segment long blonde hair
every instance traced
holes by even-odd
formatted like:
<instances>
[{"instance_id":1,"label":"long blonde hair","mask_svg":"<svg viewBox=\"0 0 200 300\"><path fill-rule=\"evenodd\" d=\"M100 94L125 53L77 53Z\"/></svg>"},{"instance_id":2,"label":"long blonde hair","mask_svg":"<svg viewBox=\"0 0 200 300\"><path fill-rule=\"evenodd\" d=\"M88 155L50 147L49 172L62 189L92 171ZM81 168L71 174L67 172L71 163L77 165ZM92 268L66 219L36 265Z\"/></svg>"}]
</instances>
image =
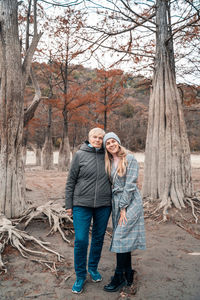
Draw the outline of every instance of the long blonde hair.
<instances>
[{"instance_id":1,"label":"long blonde hair","mask_svg":"<svg viewBox=\"0 0 200 300\"><path fill-rule=\"evenodd\" d=\"M127 161L126 156L128 152L125 148L120 145L119 146L119 152L118 150L117 155L119 158L120 159L117 168L117 174L121 177L126 174ZM106 149L105 152L105 168L106 172L109 176L110 178L111 174L111 170L112 156Z\"/></svg>"}]
</instances>

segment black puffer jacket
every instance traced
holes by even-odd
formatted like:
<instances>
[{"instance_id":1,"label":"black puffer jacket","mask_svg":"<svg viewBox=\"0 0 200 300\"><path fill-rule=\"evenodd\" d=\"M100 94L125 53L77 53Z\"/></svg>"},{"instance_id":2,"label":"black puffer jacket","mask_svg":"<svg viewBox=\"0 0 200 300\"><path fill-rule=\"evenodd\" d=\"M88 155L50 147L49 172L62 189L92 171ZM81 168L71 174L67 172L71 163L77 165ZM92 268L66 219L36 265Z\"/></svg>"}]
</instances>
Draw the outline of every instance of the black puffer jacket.
<instances>
[{"instance_id":1,"label":"black puffer jacket","mask_svg":"<svg viewBox=\"0 0 200 300\"><path fill-rule=\"evenodd\" d=\"M85 142L73 157L66 185L65 203L66 210L75 206L98 207L111 205L111 186L107 175L105 172L104 149L97 150L88 146L88 142Z\"/></svg>"}]
</instances>

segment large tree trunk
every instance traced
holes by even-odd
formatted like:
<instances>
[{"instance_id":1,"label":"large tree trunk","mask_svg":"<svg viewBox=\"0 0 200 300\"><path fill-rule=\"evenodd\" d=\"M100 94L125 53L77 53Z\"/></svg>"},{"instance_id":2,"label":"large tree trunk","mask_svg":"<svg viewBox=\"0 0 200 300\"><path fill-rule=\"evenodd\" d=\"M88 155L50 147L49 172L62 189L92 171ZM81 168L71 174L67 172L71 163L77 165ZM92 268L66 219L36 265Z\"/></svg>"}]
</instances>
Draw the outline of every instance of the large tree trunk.
<instances>
[{"instance_id":1,"label":"large tree trunk","mask_svg":"<svg viewBox=\"0 0 200 300\"><path fill-rule=\"evenodd\" d=\"M22 153L22 142L24 119L24 91L27 79L30 73L30 68L33 55L41 35L34 31L34 35L32 39L32 43L27 52L22 65L21 56L21 49L18 31L18 0L0 0L0 7L0 77L1 81L0 92L0 124L1 142L0 165L0 212L6 215L6 217L18 217L24 211L25 205L24 167Z\"/></svg>"},{"instance_id":2,"label":"large tree trunk","mask_svg":"<svg viewBox=\"0 0 200 300\"><path fill-rule=\"evenodd\" d=\"M2 55L1 68L1 85L0 96L1 144L0 169L0 207L1 213L5 214L8 218L19 216L25 206L24 193L25 195L24 178L24 170L22 152L23 116L24 118L23 95L23 84L21 58L20 45L18 34L17 5L17 1L7 0L2 0L0 3L0 23L1 27L0 36L0 46Z\"/></svg>"},{"instance_id":3,"label":"large tree trunk","mask_svg":"<svg viewBox=\"0 0 200 300\"><path fill-rule=\"evenodd\" d=\"M150 97L148 127L145 154L145 162L143 188L143 196L148 197L152 199L161 201L159 205L165 209L173 204L178 208L184 207L184 196L192 194L190 151L186 130L181 99L177 88L176 83L172 53L172 42L166 43L169 37L167 17L167 1L163 0L157 0L157 49L155 65L155 71L153 81L153 86Z\"/></svg>"}]
</instances>

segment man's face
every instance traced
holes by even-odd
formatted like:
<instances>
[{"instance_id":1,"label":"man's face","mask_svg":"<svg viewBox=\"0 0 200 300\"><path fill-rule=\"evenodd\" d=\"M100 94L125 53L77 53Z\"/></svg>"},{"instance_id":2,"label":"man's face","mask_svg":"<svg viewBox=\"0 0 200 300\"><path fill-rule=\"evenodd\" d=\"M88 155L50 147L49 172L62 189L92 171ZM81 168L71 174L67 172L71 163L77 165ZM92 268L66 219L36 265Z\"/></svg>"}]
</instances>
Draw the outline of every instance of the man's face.
<instances>
[{"instance_id":1,"label":"man's face","mask_svg":"<svg viewBox=\"0 0 200 300\"><path fill-rule=\"evenodd\" d=\"M102 147L103 139L103 135L101 134L94 134L90 136L89 141L92 146L96 148L100 148Z\"/></svg>"}]
</instances>

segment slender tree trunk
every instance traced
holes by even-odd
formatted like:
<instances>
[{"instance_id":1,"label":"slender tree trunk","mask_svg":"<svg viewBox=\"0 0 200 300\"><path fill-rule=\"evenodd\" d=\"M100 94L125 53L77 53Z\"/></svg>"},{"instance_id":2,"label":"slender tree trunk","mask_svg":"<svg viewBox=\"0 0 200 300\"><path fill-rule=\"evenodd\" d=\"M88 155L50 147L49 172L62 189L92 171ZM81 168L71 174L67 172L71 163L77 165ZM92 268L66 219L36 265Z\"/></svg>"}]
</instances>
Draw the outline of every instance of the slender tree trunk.
<instances>
[{"instance_id":1,"label":"slender tree trunk","mask_svg":"<svg viewBox=\"0 0 200 300\"><path fill-rule=\"evenodd\" d=\"M70 147L69 140L68 136L64 136L66 137L63 137L60 145L58 161L58 170L61 171L65 171L69 170L70 160Z\"/></svg>"},{"instance_id":2,"label":"slender tree trunk","mask_svg":"<svg viewBox=\"0 0 200 300\"><path fill-rule=\"evenodd\" d=\"M104 129L106 132L107 128L107 111L105 108L104 115Z\"/></svg>"},{"instance_id":3,"label":"slender tree trunk","mask_svg":"<svg viewBox=\"0 0 200 300\"><path fill-rule=\"evenodd\" d=\"M178 208L184 207L184 196L192 194L191 167L190 156L190 152L183 112L182 103L176 84L174 65L174 60L172 48L172 41L166 43L169 37L170 32L167 20L167 7L168 1L164 0L157 0L157 49L155 65L155 71L153 81L153 87L150 95L148 127L145 154L145 162L143 188L143 196L160 201L160 207L164 207L164 211L173 203Z\"/></svg>"},{"instance_id":4,"label":"slender tree trunk","mask_svg":"<svg viewBox=\"0 0 200 300\"><path fill-rule=\"evenodd\" d=\"M53 168L53 146L52 139L51 135L47 134L47 137L46 135L44 146L42 150L42 166L44 170L52 170Z\"/></svg>"},{"instance_id":5,"label":"slender tree trunk","mask_svg":"<svg viewBox=\"0 0 200 300\"><path fill-rule=\"evenodd\" d=\"M70 148L69 139L67 135L66 136L65 131L63 131L63 135L60 146L59 150L58 165L58 170L61 171L65 171L69 170L70 162Z\"/></svg>"},{"instance_id":6,"label":"slender tree trunk","mask_svg":"<svg viewBox=\"0 0 200 300\"><path fill-rule=\"evenodd\" d=\"M23 164L26 165L27 153L27 148L24 144L22 150Z\"/></svg>"},{"instance_id":7,"label":"slender tree trunk","mask_svg":"<svg viewBox=\"0 0 200 300\"><path fill-rule=\"evenodd\" d=\"M2 55L0 75L1 79L0 102L1 156L0 154L0 211L9 218L19 216L25 206L25 201L24 197L25 193L24 178L24 169L22 153L23 117L24 119L23 92L23 81L21 59L20 44L18 36L17 3L17 1L9 0L1 0L0 5L0 51Z\"/></svg>"},{"instance_id":8,"label":"slender tree trunk","mask_svg":"<svg viewBox=\"0 0 200 300\"><path fill-rule=\"evenodd\" d=\"M36 144L36 145L29 142L29 146L30 146L35 155L35 165L37 166L41 166L41 146L38 144Z\"/></svg>"},{"instance_id":9,"label":"slender tree trunk","mask_svg":"<svg viewBox=\"0 0 200 300\"><path fill-rule=\"evenodd\" d=\"M36 148L34 149L36 160L36 166L41 166L42 162L41 164L41 153L42 151L40 145L36 145Z\"/></svg>"},{"instance_id":10,"label":"slender tree trunk","mask_svg":"<svg viewBox=\"0 0 200 300\"><path fill-rule=\"evenodd\" d=\"M69 70L68 66L69 60L68 62L69 54L69 45L67 42L67 52L66 56L67 58L65 64L64 72L63 77L64 91L63 89L64 95L64 105L62 113L63 115L63 133L59 150L58 163L58 170L61 171L66 171L69 169L70 163L70 147L68 135L68 117L67 98L68 88L69 80L68 82Z\"/></svg>"},{"instance_id":11,"label":"slender tree trunk","mask_svg":"<svg viewBox=\"0 0 200 300\"><path fill-rule=\"evenodd\" d=\"M68 135L68 126L67 113L64 109L63 113L64 123L63 130L63 134L59 150L58 165L58 170L61 171L66 171L69 169L70 163L70 147Z\"/></svg>"},{"instance_id":12,"label":"slender tree trunk","mask_svg":"<svg viewBox=\"0 0 200 300\"><path fill-rule=\"evenodd\" d=\"M49 170L53 169L53 144L52 140L51 125L52 113L52 109L51 105L49 105L48 114L48 126L45 141L44 146L42 150L42 166L44 170Z\"/></svg>"}]
</instances>

